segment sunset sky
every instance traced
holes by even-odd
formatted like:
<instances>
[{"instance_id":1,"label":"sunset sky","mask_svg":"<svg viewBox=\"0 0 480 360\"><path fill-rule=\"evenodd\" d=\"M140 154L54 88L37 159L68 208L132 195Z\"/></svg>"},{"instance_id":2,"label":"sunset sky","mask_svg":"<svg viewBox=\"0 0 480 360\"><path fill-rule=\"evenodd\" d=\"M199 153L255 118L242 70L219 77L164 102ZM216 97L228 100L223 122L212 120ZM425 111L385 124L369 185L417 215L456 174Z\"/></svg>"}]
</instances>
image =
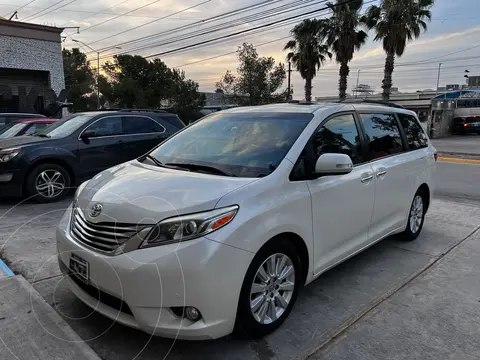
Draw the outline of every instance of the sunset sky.
<instances>
[{"instance_id":1,"label":"sunset sky","mask_svg":"<svg viewBox=\"0 0 480 360\"><path fill-rule=\"evenodd\" d=\"M102 51L101 56L103 62L113 55L124 52L146 56L161 53L223 36L322 8L326 2L309 0L247 0L242 2L230 0L107 0L20 0L0 0L0 15L8 17L18 8L18 21L23 21L62 27L80 26L80 34L74 29L66 29L63 35L67 36L64 44L67 48L78 47L72 39L82 41L93 49ZM442 62L440 85L464 83L464 70L468 69L471 75L480 74L480 24L480 0L436 0L428 30L420 39L409 44L403 57L398 59L394 74L394 85L404 92L436 87L438 64ZM198 82L202 91L213 91L216 83L227 69L235 71L237 65L235 50L244 42L255 44L260 55L274 57L277 62L285 62L285 53L282 49L293 26L307 15L299 18L261 29L194 47L179 52L158 56L171 67L178 67L184 70L188 77ZM355 56L350 66L349 91L355 84L360 69L360 83L369 84L379 91L383 73L384 53L380 43L373 41L374 35L370 32L368 42ZM338 65L332 60L322 68L313 82L313 96L333 95L337 93ZM294 98L303 99L303 79L294 71L292 78ZM257 6L225 15L216 19L212 17L257 4ZM309 16L326 17L329 13L325 10ZM365 8L378 1L365 0ZM89 53L89 60L96 60L96 54ZM90 51L84 46L81 51Z\"/></svg>"}]
</instances>

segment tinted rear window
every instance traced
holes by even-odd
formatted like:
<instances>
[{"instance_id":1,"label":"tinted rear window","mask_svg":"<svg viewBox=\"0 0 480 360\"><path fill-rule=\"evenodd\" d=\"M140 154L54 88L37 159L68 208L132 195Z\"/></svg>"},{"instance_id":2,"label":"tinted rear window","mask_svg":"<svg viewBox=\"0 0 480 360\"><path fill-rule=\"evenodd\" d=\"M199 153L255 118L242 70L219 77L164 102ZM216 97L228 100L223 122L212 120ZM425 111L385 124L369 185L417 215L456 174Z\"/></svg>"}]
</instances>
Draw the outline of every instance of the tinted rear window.
<instances>
[{"instance_id":1,"label":"tinted rear window","mask_svg":"<svg viewBox=\"0 0 480 360\"><path fill-rule=\"evenodd\" d=\"M185 127L185 125L183 122L177 115L163 116L159 115L161 116L157 116L158 119L164 121L177 128L177 129L181 129Z\"/></svg>"}]
</instances>

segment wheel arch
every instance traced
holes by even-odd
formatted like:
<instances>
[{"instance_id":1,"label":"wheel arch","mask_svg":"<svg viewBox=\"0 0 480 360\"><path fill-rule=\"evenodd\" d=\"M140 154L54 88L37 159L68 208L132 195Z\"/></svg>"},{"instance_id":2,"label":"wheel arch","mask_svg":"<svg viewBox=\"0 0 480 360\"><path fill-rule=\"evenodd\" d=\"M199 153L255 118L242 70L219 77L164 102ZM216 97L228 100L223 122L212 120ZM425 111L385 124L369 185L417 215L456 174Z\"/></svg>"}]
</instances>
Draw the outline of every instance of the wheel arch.
<instances>
[{"instance_id":1,"label":"wheel arch","mask_svg":"<svg viewBox=\"0 0 480 360\"><path fill-rule=\"evenodd\" d=\"M39 158L30 164L29 168L25 177L26 180L34 169L38 166L42 164L54 164L64 167L70 177L70 186L73 186L76 182L75 172L70 164L66 160L58 158L42 157L44 158ZM23 185L23 191L26 192L27 181L25 181Z\"/></svg>"},{"instance_id":2,"label":"wheel arch","mask_svg":"<svg viewBox=\"0 0 480 360\"><path fill-rule=\"evenodd\" d=\"M423 183L418 187L418 190L421 190L424 194L425 192L426 198L425 197L426 205L427 211L430 205L430 201L431 197L430 189L428 185L429 184Z\"/></svg>"},{"instance_id":3,"label":"wheel arch","mask_svg":"<svg viewBox=\"0 0 480 360\"><path fill-rule=\"evenodd\" d=\"M283 232L274 236L267 241L259 250L260 251L265 247L276 241L277 239L281 238L291 243L297 250L300 260L302 269L302 273L303 283L305 283L308 277L310 266L310 255L306 244L302 237L295 233L291 232Z\"/></svg>"}]
</instances>

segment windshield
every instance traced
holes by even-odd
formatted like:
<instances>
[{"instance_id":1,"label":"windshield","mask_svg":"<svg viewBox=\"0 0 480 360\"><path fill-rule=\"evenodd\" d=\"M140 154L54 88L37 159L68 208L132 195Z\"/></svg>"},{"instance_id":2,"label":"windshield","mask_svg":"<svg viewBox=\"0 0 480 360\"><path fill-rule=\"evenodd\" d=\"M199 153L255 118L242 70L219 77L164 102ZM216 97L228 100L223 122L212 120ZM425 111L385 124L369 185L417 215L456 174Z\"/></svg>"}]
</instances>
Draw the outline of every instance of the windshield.
<instances>
[{"instance_id":1,"label":"windshield","mask_svg":"<svg viewBox=\"0 0 480 360\"><path fill-rule=\"evenodd\" d=\"M199 120L194 124L153 150L149 155L164 164L174 165L189 164L189 169L193 171L201 166L212 167L234 176L245 177L259 177L268 175L278 166L298 137L312 118L314 114L298 113L216 113Z\"/></svg>"},{"instance_id":2,"label":"windshield","mask_svg":"<svg viewBox=\"0 0 480 360\"><path fill-rule=\"evenodd\" d=\"M75 115L72 115L56 122L45 128L33 134L39 136L44 136L54 138L60 138L65 137L70 135L80 128L84 124L94 117L94 115L86 114L79 114Z\"/></svg>"},{"instance_id":3,"label":"windshield","mask_svg":"<svg viewBox=\"0 0 480 360\"><path fill-rule=\"evenodd\" d=\"M0 131L0 139L3 139L12 137L16 135L20 130L24 128L26 124L22 123L11 123L3 127Z\"/></svg>"}]
</instances>

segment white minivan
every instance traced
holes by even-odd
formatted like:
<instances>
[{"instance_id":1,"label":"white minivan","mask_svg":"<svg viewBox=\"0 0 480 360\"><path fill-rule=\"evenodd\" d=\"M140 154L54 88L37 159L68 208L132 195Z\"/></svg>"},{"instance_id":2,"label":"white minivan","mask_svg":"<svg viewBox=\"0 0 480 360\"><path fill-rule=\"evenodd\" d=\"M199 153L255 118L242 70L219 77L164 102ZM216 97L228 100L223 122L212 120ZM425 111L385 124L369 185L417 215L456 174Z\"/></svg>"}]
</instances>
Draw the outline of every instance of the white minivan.
<instances>
[{"instance_id":1,"label":"white minivan","mask_svg":"<svg viewBox=\"0 0 480 360\"><path fill-rule=\"evenodd\" d=\"M241 107L211 114L180 131L142 157L102 172L78 188L72 204L63 217L56 232L59 264L73 293L86 304L102 314L120 323L155 335L183 339L213 339L229 334L235 329L252 336L261 336L279 327L290 313L300 289L327 270L390 235L397 234L406 241L414 240L420 233L433 193L433 176L437 154L413 112L391 105L358 102L323 104L281 104L252 107Z\"/></svg>"}]
</instances>

